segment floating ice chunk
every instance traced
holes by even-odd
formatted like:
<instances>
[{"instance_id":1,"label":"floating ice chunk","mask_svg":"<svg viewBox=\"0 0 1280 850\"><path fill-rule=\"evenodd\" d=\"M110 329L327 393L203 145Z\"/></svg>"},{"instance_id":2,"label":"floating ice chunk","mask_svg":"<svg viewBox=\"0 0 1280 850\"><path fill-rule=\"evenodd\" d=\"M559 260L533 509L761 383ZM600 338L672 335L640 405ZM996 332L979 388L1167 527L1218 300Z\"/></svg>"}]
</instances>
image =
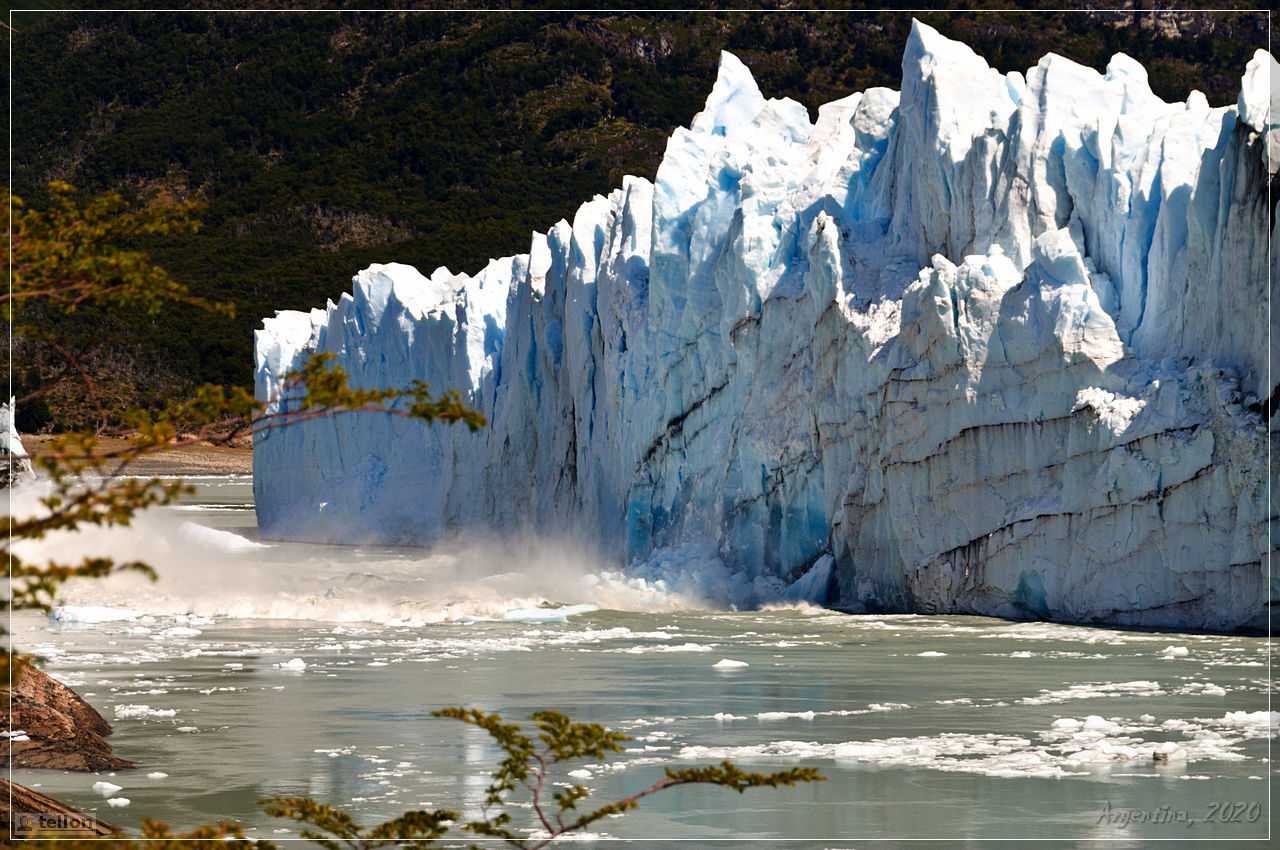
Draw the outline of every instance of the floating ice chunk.
<instances>
[{"instance_id":1,"label":"floating ice chunk","mask_svg":"<svg viewBox=\"0 0 1280 850\"><path fill-rule=\"evenodd\" d=\"M1220 722L1224 725L1248 729L1263 729L1270 730L1273 734L1280 725L1280 712L1258 711L1254 712L1240 711L1232 711L1226 713Z\"/></svg>"},{"instance_id":2,"label":"floating ice chunk","mask_svg":"<svg viewBox=\"0 0 1280 850\"><path fill-rule=\"evenodd\" d=\"M304 671L307 667L307 663L300 658L296 657L287 661L277 663L275 666L283 670L298 671Z\"/></svg>"},{"instance_id":3,"label":"floating ice chunk","mask_svg":"<svg viewBox=\"0 0 1280 850\"><path fill-rule=\"evenodd\" d=\"M229 531L211 528L187 521L180 524L178 531L182 536L199 546L226 552L268 548L268 544L253 541Z\"/></svg>"},{"instance_id":4,"label":"floating ice chunk","mask_svg":"<svg viewBox=\"0 0 1280 850\"><path fill-rule=\"evenodd\" d=\"M1220 686L1210 682L1199 682L1191 681L1176 689L1173 693L1180 694L1195 694L1213 696L1224 696L1227 690Z\"/></svg>"},{"instance_id":5,"label":"floating ice chunk","mask_svg":"<svg viewBox=\"0 0 1280 850\"><path fill-rule=\"evenodd\" d=\"M746 662L725 658L712 665L713 668L720 669L727 669L742 668L750 665Z\"/></svg>"},{"instance_id":6,"label":"floating ice chunk","mask_svg":"<svg viewBox=\"0 0 1280 850\"><path fill-rule=\"evenodd\" d=\"M1171 646L1166 647L1162 652L1163 655L1171 657L1186 657L1189 653L1188 647L1183 646Z\"/></svg>"},{"instance_id":7,"label":"floating ice chunk","mask_svg":"<svg viewBox=\"0 0 1280 850\"><path fill-rule=\"evenodd\" d=\"M167 773L159 771L154 771L147 774L147 778L158 780L168 778L169 775Z\"/></svg>"},{"instance_id":8,"label":"floating ice chunk","mask_svg":"<svg viewBox=\"0 0 1280 850\"><path fill-rule=\"evenodd\" d=\"M779 711L761 712L756 715L759 720L764 721L769 721L787 719L792 719L813 720L816 715L814 711L810 710L802 712L793 712Z\"/></svg>"},{"instance_id":9,"label":"floating ice chunk","mask_svg":"<svg viewBox=\"0 0 1280 850\"><path fill-rule=\"evenodd\" d=\"M556 843L596 842L613 840L609 833L596 833L583 831L561 833L555 839ZM550 837L550 833L540 829L529 831L528 838L536 842L540 842Z\"/></svg>"},{"instance_id":10,"label":"floating ice chunk","mask_svg":"<svg viewBox=\"0 0 1280 850\"><path fill-rule=\"evenodd\" d=\"M918 653L918 657L942 657L948 654L943 652L937 651L933 651L931 650Z\"/></svg>"},{"instance_id":11,"label":"floating ice chunk","mask_svg":"<svg viewBox=\"0 0 1280 850\"><path fill-rule=\"evenodd\" d=\"M176 716L176 709L156 709L144 704L126 704L114 706L113 711L116 719L137 718L167 718Z\"/></svg>"},{"instance_id":12,"label":"floating ice chunk","mask_svg":"<svg viewBox=\"0 0 1280 850\"><path fill-rule=\"evenodd\" d=\"M560 623L567 622L568 617L598 610L598 606L590 604L579 604L550 608L520 608L508 610L503 616L503 620L536 623Z\"/></svg>"},{"instance_id":13,"label":"floating ice chunk","mask_svg":"<svg viewBox=\"0 0 1280 850\"><path fill-rule=\"evenodd\" d=\"M175 626L161 631L152 635L150 639L159 640L170 637L192 637L202 634L202 630L181 626Z\"/></svg>"},{"instance_id":14,"label":"floating ice chunk","mask_svg":"<svg viewBox=\"0 0 1280 850\"><path fill-rule=\"evenodd\" d=\"M90 605L86 606L58 606L51 609L48 617L55 622L79 624L90 624L131 620L140 616L140 612L130 609Z\"/></svg>"},{"instance_id":15,"label":"floating ice chunk","mask_svg":"<svg viewBox=\"0 0 1280 850\"><path fill-rule=\"evenodd\" d=\"M1038 705L1057 704L1073 700L1121 696L1159 696L1165 693L1156 681L1136 680L1131 682L1117 683L1090 683L1074 685L1062 690L1054 691L1041 691L1039 695L1018 700L1019 704Z\"/></svg>"},{"instance_id":16,"label":"floating ice chunk","mask_svg":"<svg viewBox=\"0 0 1280 850\"><path fill-rule=\"evenodd\" d=\"M130 805L131 801L129 798L119 797L114 797L107 800L108 805L115 808L121 808Z\"/></svg>"},{"instance_id":17,"label":"floating ice chunk","mask_svg":"<svg viewBox=\"0 0 1280 850\"><path fill-rule=\"evenodd\" d=\"M91 786L93 791L104 797L110 797L117 792L122 790L122 786L117 785L106 781L97 781Z\"/></svg>"},{"instance_id":18,"label":"floating ice chunk","mask_svg":"<svg viewBox=\"0 0 1280 850\"><path fill-rule=\"evenodd\" d=\"M568 776L579 779L590 779L593 775L589 770L583 769L576 769L568 772Z\"/></svg>"},{"instance_id":19,"label":"floating ice chunk","mask_svg":"<svg viewBox=\"0 0 1280 850\"><path fill-rule=\"evenodd\" d=\"M1081 749L1068 755L1064 761L1069 765L1098 764L1117 761L1134 761L1154 758L1151 750L1129 745L1123 742L1103 738L1089 743Z\"/></svg>"}]
</instances>

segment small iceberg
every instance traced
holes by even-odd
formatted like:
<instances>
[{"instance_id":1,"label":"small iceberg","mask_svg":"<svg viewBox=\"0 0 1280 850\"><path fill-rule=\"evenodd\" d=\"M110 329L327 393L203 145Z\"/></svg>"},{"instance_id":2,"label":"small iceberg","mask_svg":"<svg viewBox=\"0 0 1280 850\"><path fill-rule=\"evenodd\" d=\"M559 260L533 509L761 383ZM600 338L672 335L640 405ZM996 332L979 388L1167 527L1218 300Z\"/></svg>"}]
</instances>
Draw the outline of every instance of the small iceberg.
<instances>
[{"instance_id":1,"label":"small iceberg","mask_svg":"<svg viewBox=\"0 0 1280 850\"><path fill-rule=\"evenodd\" d=\"M133 620L140 616L140 612L133 609L115 608L104 606L89 605L85 606L58 606L51 609L49 613L50 620L58 623L69 624L92 624Z\"/></svg>"},{"instance_id":2,"label":"small iceberg","mask_svg":"<svg viewBox=\"0 0 1280 850\"><path fill-rule=\"evenodd\" d=\"M178 529L179 533L190 541L201 546L222 551L236 551L269 548L268 544L253 541L232 532L207 527L188 521L181 524Z\"/></svg>"},{"instance_id":3,"label":"small iceberg","mask_svg":"<svg viewBox=\"0 0 1280 850\"><path fill-rule=\"evenodd\" d=\"M503 621L510 621L534 623L562 623L567 622L567 617L599 610L598 606L591 604L578 604L551 608L520 608L508 610L503 616Z\"/></svg>"}]
</instances>

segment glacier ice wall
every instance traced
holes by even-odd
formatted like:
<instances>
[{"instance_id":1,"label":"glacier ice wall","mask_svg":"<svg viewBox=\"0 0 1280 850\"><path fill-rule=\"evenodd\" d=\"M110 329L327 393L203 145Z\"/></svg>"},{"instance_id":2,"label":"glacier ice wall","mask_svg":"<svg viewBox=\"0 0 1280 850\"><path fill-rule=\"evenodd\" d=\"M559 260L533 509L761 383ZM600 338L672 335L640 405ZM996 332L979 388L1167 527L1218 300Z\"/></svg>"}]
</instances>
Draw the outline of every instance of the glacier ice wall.
<instances>
[{"instance_id":1,"label":"glacier ice wall","mask_svg":"<svg viewBox=\"0 0 1280 850\"><path fill-rule=\"evenodd\" d=\"M377 264L355 276L353 290L322 310L277 313L257 334L257 395L272 400L284 374L313 352L332 352L360 386L400 386L415 378L460 391L491 420L479 434L379 415L339 416L269 432L255 443L255 494L262 533L279 538L420 543L470 529L576 534L633 563L709 546L763 598L793 584L848 609L960 612L1130 625L1214 628L1259 627L1278 584L1268 583L1271 531L1266 413L1280 370L1268 368L1268 185L1280 146L1271 91L1277 63L1261 50L1247 66L1238 105L1211 109L1201 94L1171 105L1152 95L1142 66L1118 54L1103 75L1051 54L1025 74L999 74L968 48L916 23L904 53L902 93L876 88L822 106L815 123L797 102L764 98L745 66L727 53L704 110L672 136L653 183L634 177L533 238L529 253L493 261L476 276Z\"/></svg>"}]
</instances>

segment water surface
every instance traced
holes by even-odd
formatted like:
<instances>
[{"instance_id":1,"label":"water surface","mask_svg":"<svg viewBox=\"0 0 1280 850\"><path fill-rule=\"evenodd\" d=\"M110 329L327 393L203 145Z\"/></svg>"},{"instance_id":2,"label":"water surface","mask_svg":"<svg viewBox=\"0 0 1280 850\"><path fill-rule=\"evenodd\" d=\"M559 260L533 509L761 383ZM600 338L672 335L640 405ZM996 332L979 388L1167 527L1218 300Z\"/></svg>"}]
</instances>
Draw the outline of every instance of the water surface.
<instances>
[{"instance_id":1,"label":"water surface","mask_svg":"<svg viewBox=\"0 0 1280 850\"><path fill-rule=\"evenodd\" d=\"M69 588L70 606L59 621L24 611L13 622L20 647L47 657L46 670L76 688L114 724L114 750L141 768L108 776L16 770L14 778L132 830L145 815L182 827L221 820L238 821L254 836L285 838L296 827L260 813L259 797L307 795L340 807L368 825L416 808L453 808L475 817L498 754L482 732L429 714L450 704L479 707L515 721L545 707L626 732L636 739L614 760L572 765L602 803L647 787L669 767L732 761L756 771L815 765L828 782L741 795L715 787L684 787L647 800L640 811L596 824L598 837L709 839L811 839L815 847L856 839L1264 839L1269 824L1269 751L1276 729L1269 707L1269 648L1266 638L1121 631L954 616L851 616L805 607L753 612L709 611L620 577L602 580L583 552L472 546L431 553L408 549L256 543L248 479L207 479L193 503L150 516L133 532L113 536L108 547L141 548L164 578L154 586L131 576ZM112 807L90 787L106 777L130 805ZM52 554L105 543L87 537L49 543ZM528 611L544 601L577 609Z\"/></svg>"}]
</instances>

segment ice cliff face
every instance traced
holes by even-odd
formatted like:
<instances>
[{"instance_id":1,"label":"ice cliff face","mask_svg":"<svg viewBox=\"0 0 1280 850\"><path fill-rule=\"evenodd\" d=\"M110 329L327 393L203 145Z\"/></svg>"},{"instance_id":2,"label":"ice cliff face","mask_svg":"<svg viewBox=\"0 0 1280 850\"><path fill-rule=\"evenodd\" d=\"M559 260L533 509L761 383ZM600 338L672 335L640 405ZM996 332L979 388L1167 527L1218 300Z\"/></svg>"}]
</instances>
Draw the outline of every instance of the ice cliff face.
<instances>
[{"instance_id":1,"label":"ice cliff face","mask_svg":"<svg viewBox=\"0 0 1280 850\"><path fill-rule=\"evenodd\" d=\"M1278 584L1268 586L1269 528L1266 410L1280 369L1268 369L1268 181L1280 156L1271 84L1277 63L1260 51L1248 66L1237 106L1211 109L1199 93L1176 105L1155 98L1138 63L1117 54L1104 76L1051 54L1026 74L1000 75L966 47L917 23L904 53L902 93L877 88L822 106L815 124L799 103L763 98L746 67L727 53L704 111L673 135L653 183L635 177L533 239L528 254L497 260L476 276L377 264L355 276L353 292L312 313L281 312L257 333L257 394L272 399L282 374L314 351L333 352L359 385L398 386L416 378L463 391L492 423L478 434L383 416L335 417L270 433L254 446L259 525L266 536L344 541L428 542L456 528L581 534L640 567L719 557L745 584L743 603L789 593L858 610L964 612L1131 625L1224 628L1261 625Z\"/></svg>"},{"instance_id":2,"label":"ice cliff face","mask_svg":"<svg viewBox=\"0 0 1280 850\"><path fill-rule=\"evenodd\" d=\"M31 461L21 442L15 423L16 415L16 400L11 396L7 404L0 404L0 489L6 489L34 479L35 475Z\"/></svg>"}]
</instances>

